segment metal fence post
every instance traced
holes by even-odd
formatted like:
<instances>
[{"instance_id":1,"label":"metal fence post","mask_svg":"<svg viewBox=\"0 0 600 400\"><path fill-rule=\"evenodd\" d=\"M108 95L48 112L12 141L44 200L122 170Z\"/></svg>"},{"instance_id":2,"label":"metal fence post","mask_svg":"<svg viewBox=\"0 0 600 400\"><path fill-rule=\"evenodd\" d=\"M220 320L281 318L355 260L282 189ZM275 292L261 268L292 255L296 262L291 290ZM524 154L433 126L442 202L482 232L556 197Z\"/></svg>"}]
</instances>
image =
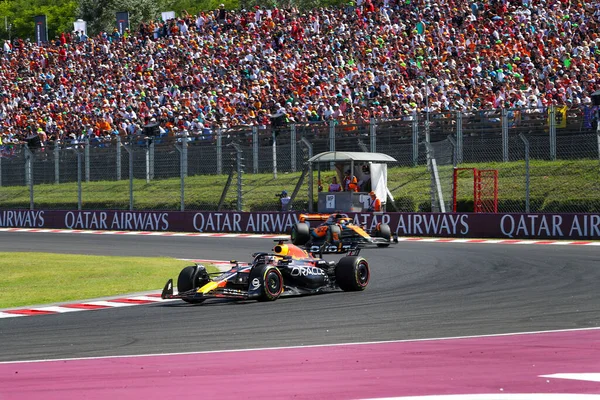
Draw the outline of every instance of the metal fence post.
<instances>
[{"instance_id":1,"label":"metal fence post","mask_svg":"<svg viewBox=\"0 0 600 400\"><path fill-rule=\"evenodd\" d=\"M187 131L183 131L182 152L182 169L181 173L183 177L187 177L188 175L188 145L189 147L188 140L188 136L189 136Z\"/></svg>"},{"instance_id":2,"label":"metal fence post","mask_svg":"<svg viewBox=\"0 0 600 400\"><path fill-rule=\"evenodd\" d=\"M523 143L525 147L525 212L528 213L530 212L530 158L529 160L530 154L530 145L528 140L523 133L520 133L519 136Z\"/></svg>"},{"instance_id":3,"label":"metal fence post","mask_svg":"<svg viewBox=\"0 0 600 400\"><path fill-rule=\"evenodd\" d=\"M373 117L372 119L371 117L369 125L370 146L370 152L377 152L376 135L376 130L377 128L376 121Z\"/></svg>"},{"instance_id":4,"label":"metal fence post","mask_svg":"<svg viewBox=\"0 0 600 400\"><path fill-rule=\"evenodd\" d=\"M332 120L329 121L329 151L335 151L336 149L335 136L335 131L336 121L332 119Z\"/></svg>"},{"instance_id":5,"label":"metal fence post","mask_svg":"<svg viewBox=\"0 0 600 400\"><path fill-rule=\"evenodd\" d=\"M76 148L77 164L77 194L78 202L77 209L81 211L82 209L82 164L81 159L82 155L80 150ZM86 154L87 152L88 147L86 145ZM86 156L86 160L88 159ZM86 168L86 172L87 174L87 170Z\"/></svg>"},{"instance_id":6,"label":"metal fence post","mask_svg":"<svg viewBox=\"0 0 600 400\"><path fill-rule=\"evenodd\" d=\"M253 173L256 174L258 173L259 163L259 143L258 126L253 126L252 129L252 141L253 163Z\"/></svg>"},{"instance_id":7,"label":"metal fence post","mask_svg":"<svg viewBox=\"0 0 600 400\"><path fill-rule=\"evenodd\" d=\"M412 119L412 150L413 162L413 166L417 166L419 157L419 141L418 137L419 133L418 122L418 114L413 110Z\"/></svg>"},{"instance_id":8,"label":"metal fence post","mask_svg":"<svg viewBox=\"0 0 600 400\"><path fill-rule=\"evenodd\" d=\"M130 211L134 211L134 187L133 183L134 177L134 161L133 146L130 145L129 158L129 179L130 185L129 183L130 199Z\"/></svg>"},{"instance_id":9,"label":"metal fence post","mask_svg":"<svg viewBox=\"0 0 600 400\"><path fill-rule=\"evenodd\" d=\"M55 184L59 184L60 182L60 141L56 140L54 147L54 160Z\"/></svg>"},{"instance_id":10,"label":"metal fence post","mask_svg":"<svg viewBox=\"0 0 600 400\"><path fill-rule=\"evenodd\" d=\"M297 125L293 124L290 127L290 131L291 149L290 147L291 153L291 170L292 172L296 172L296 150L297 152L296 145L296 126Z\"/></svg>"},{"instance_id":11,"label":"metal fence post","mask_svg":"<svg viewBox=\"0 0 600 400\"><path fill-rule=\"evenodd\" d=\"M30 204L30 209L33 210L34 208L34 195L33 158L33 154L27 145L24 146L25 154L25 172L26 182L28 186L29 190Z\"/></svg>"},{"instance_id":12,"label":"metal fence post","mask_svg":"<svg viewBox=\"0 0 600 400\"><path fill-rule=\"evenodd\" d=\"M217 174L220 175L222 174L222 168L223 164L222 155L222 134L221 129L217 129L216 134L216 138L217 166Z\"/></svg>"},{"instance_id":13,"label":"metal fence post","mask_svg":"<svg viewBox=\"0 0 600 400\"><path fill-rule=\"evenodd\" d=\"M90 142L89 138L86 137L84 142L85 144L85 175L86 183L89 183L90 179Z\"/></svg>"},{"instance_id":14,"label":"metal fence post","mask_svg":"<svg viewBox=\"0 0 600 400\"><path fill-rule=\"evenodd\" d=\"M550 159L555 162L557 155L556 150L556 106L552 105L549 110L549 129L550 151Z\"/></svg>"},{"instance_id":15,"label":"metal fence post","mask_svg":"<svg viewBox=\"0 0 600 400\"><path fill-rule=\"evenodd\" d=\"M146 138L145 158L146 170L146 175L145 173L146 179L146 183L150 183L153 177L152 169L152 156L153 142L152 138Z\"/></svg>"},{"instance_id":16,"label":"metal fence post","mask_svg":"<svg viewBox=\"0 0 600 400\"><path fill-rule=\"evenodd\" d=\"M123 148L128 152L129 158L129 193L130 197L129 204L129 211L133 211L134 202L133 189L134 170L133 163L134 158L133 149L133 145L132 147L130 143L129 145L124 145Z\"/></svg>"},{"instance_id":17,"label":"metal fence post","mask_svg":"<svg viewBox=\"0 0 600 400\"><path fill-rule=\"evenodd\" d=\"M273 179L277 179L277 142L276 138L277 134L276 135L276 130L272 130L272 165Z\"/></svg>"},{"instance_id":18,"label":"metal fence post","mask_svg":"<svg viewBox=\"0 0 600 400\"><path fill-rule=\"evenodd\" d=\"M453 169L456 169L457 165L458 153L458 149L456 140L451 136L453 135L448 135L447 138L450 143L452 147L452 161ZM446 209L449 211L456 212L453 197L450 195L446 198L447 205ZM455 180L450 178L450 194L456 193L455 192Z\"/></svg>"},{"instance_id":19,"label":"metal fence post","mask_svg":"<svg viewBox=\"0 0 600 400\"><path fill-rule=\"evenodd\" d=\"M153 137L150 139L149 148L150 173L150 179L153 180L155 175L155 141Z\"/></svg>"},{"instance_id":20,"label":"metal fence post","mask_svg":"<svg viewBox=\"0 0 600 400\"><path fill-rule=\"evenodd\" d=\"M597 135L597 139L598 155L598 159L600 163L600 110L598 111L597 111L599 119L598 117L597 120L597 127L596 131Z\"/></svg>"},{"instance_id":21,"label":"metal fence post","mask_svg":"<svg viewBox=\"0 0 600 400\"><path fill-rule=\"evenodd\" d=\"M243 185L243 163L242 165L243 157L242 158L243 152L240 146L236 143L232 143L232 144L236 151L236 157L237 179L237 212L241 212L243 208L243 193L242 189Z\"/></svg>"},{"instance_id":22,"label":"metal fence post","mask_svg":"<svg viewBox=\"0 0 600 400\"><path fill-rule=\"evenodd\" d=\"M187 143L188 131L183 131L183 135L181 144L179 146L176 142L175 146L176 150L180 153L180 211L185 211L185 177L187 177L187 164L188 162L187 157L187 153L188 141Z\"/></svg>"},{"instance_id":23,"label":"metal fence post","mask_svg":"<svg viewBox=\"0 0 600 400\"><path fill-rule=\"evenodd\" d=\"M122 145L121 138L118 134L116 137L116 177L117 181L120 181L122 177L122 166L121 153L121 149Z\"/></svg>"},{"instance_id":24,"label":"metal fence post","mask_svg":"<svg viewBox=\"0 0 600 400\"><path fill-rule=\"evenodd\" d=\"M508 110L502 107L502 115L501 119L502 123L501 133L502 137L502 148L503 162L509 162L509 151L508 128L509 127L508 120Z\"/></svg>"},{"instance_id":25,"label":"metal fence post","mask_svg":"<svg viewBox=\"0 0 600 400\"><path fill-rule=\"evenodd\" d=\"M30 185L30 156L31 152L26 144L23 148L24 150L25 162L24 167L25 171L25 184L28 188Z\"/></svg>"},{"instance_id":26,"label":"metal fence post","mask_svg":"<svg viewBox=\"0 0 600 400\"><path fill-rule=\"evenodd\" d=\"M314 182L313 181L313 176L312 165L313 164L309 163L308 168L308 212L313 212L313 205L314 201L313 198L314 194L313 187ZM311 143L305 137L301 137L301 142L307 147L308 155L308 159L312 158L313 154L313 148Z\"/></svg>"},{"instance_id":27,"label":"metal fence post","mask_svg":"<svg viewBox=\"0 0 600 400\"><path fill-rule=\"evenodd\" d=\"M429 108L427 105L426 117L425 124L424 123L425 131L425 142L427 143L431 143L430 132L431 125ZM426 96L426 100L428 97L429 96Z\"/></svg>"},{"instance_id":28,"label":"metal fence post","mask_svg":"<svg viewBox=\"0 0 600 400\"><path fill-rule=\"evenodd\" d=\"M456 115L456 156L455 165L463 163L463 125L462 127L463 119L462 112L458 111Z\"/></svg>"}]
</instances>

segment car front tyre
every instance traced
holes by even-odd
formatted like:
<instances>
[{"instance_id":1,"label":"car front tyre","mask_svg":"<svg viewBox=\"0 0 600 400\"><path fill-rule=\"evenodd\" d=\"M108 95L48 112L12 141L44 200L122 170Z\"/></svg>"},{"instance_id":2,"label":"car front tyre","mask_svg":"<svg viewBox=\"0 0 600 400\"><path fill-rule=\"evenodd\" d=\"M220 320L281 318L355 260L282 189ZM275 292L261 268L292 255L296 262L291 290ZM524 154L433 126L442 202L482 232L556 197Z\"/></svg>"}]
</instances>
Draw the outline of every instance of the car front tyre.
<instances>
[{"instance_id":1,"label":"car front tyre","mask_svg":"<svg viewBox=\"0 0 600 400\"><path fill-rule=\"evenodd\" d=\"M177 288L179 293L186 292L195 288L199 287L205 283L201 282L200 276L203 268L196 265L186 267L181 271L178 277L177 284ZM201 303L206 299L181 299L184 301L191 304L197 304Z\"/></svg>"},{"instance_id":2,"label":"car front tyre","mask_svg":"<svg viewBox=\"0 0 600 400\"><path fill-rule=\"evenodd\" d=\"M290 236L292 244L299 246L306 244L310 239L310 229L308 224L301 222L297 222L292 228Z\"/></svg>"},{"instance_id":3,"label":"car front tyre","mask_svg":"<svg viewBox=\"0 0 600 400\"><path fill-rule=\"evenodd\" d=\"M274 301L278 299L283 292L284 288L283 283L283 278L281 273L277 267L269 266L264 268L263 275L263 281L262 290L259 298L257 299L260 301Z\"/></svg>"}]
</instances>

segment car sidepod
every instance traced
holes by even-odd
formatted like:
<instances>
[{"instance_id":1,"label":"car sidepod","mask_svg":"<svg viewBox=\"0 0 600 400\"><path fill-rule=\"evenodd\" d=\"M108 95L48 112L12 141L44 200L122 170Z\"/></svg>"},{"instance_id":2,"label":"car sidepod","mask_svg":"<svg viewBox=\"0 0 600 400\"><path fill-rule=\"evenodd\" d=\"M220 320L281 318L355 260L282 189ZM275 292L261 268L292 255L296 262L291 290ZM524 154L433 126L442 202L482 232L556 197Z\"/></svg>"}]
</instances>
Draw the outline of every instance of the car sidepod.
<instances>
[{"instance_id":1,"label":"car sidepod","mask_svg":"<svg viewBox=\"0 0 600 400\"><path fill-rule=\"evenodd\" d=\"M314 293L314 292L329 286L330 280L326 270L326 266L327 262L323 260L316 260L313 262L295 262L279 267L287 287L295 289L295 292L300 294L307 293Z\"/></svg>"}]
</instances>

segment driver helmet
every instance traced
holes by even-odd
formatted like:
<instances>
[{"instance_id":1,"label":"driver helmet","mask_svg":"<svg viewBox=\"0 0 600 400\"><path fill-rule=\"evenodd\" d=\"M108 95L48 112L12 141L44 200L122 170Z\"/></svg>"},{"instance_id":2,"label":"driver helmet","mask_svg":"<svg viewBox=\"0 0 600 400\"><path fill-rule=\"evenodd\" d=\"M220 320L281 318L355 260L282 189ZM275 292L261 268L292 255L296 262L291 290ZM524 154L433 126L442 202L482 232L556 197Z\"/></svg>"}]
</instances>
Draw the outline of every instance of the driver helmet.
<instances>
[{"instance_id":1,"label":"driver helmet","mask_svg":"<svg viewBox=\"0 0 600 400\"><path fill-rule=\"evenodd\" d=\"M268 255L270 256L265 256L265 263L269 265L273 265L277 264L277 257L272 255Z\"/></svg>"}]
</instances>

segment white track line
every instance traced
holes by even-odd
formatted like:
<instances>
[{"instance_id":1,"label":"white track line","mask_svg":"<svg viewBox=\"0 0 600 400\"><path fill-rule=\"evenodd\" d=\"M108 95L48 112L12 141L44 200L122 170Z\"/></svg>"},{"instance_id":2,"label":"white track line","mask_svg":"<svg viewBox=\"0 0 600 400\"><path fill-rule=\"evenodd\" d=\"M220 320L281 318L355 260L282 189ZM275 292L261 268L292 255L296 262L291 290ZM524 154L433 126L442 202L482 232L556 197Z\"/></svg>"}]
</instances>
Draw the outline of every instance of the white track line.
<instances>
[{"instance_id":1,"label":"white track line","mask_svg":"<svg viewBox=\"0 0 600 400\"><path fill-rule=\"evenodd\" d=\"M126 299L137 300L141 300L155 302L157 303L162 302L167 302L177 300L175 299L163 299L158 297L144 296L137 296L133 297L129 297Z\"/></svg>"},{"instance_id":2,"label":"white track line","mask_svg":"<svg viewBox=\"0 0 600 400\"><path fill-rule=\"evenodd\" d=\"M67 307L57 306L45 306L41 307L37 307L25 308L28 310L42 311L46 311L60 313L82 311L82 309L71 308Z\"/></svg>"},{"instance_id":3,"label":"white track line","mask_svg":"<svg viewBox=\"0 0 600 400\"><path fill-rule=\"evenodd\" d=\"M88 302L83 302L78 304L89 305L102 306L114 308L119 307L125 307L138 305L140 304L132 303L119 302L109 301L92 301Z\"/></svg>"}]
</instances>

